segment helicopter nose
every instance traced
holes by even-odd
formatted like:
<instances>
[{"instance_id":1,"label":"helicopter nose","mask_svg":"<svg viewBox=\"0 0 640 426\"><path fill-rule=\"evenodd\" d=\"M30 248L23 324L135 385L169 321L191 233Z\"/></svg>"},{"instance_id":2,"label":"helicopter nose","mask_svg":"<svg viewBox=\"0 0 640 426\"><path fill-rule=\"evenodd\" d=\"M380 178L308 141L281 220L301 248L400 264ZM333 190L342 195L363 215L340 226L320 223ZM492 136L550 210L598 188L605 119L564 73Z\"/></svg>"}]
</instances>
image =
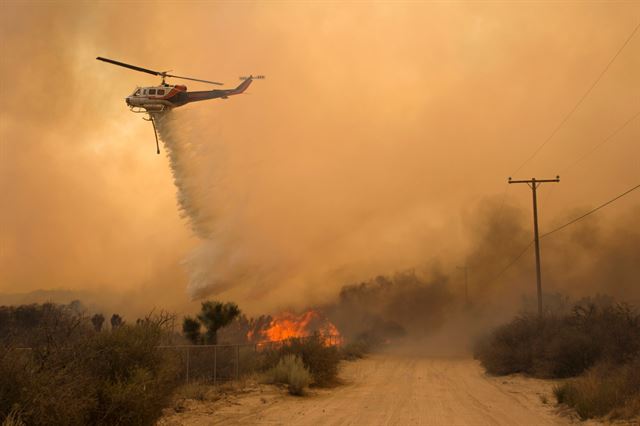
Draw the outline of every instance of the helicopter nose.
<instances>
[{"instance_id":1,"label":"helicopter nose","mask_svg":"<svg viewBox=\"0 0 640 426\"><path fill-rule=\"evenodd\" d=\"M131 106L131 97L126 97L125 100L126 104L129 106Z\"/></svg>"}]
</instances>

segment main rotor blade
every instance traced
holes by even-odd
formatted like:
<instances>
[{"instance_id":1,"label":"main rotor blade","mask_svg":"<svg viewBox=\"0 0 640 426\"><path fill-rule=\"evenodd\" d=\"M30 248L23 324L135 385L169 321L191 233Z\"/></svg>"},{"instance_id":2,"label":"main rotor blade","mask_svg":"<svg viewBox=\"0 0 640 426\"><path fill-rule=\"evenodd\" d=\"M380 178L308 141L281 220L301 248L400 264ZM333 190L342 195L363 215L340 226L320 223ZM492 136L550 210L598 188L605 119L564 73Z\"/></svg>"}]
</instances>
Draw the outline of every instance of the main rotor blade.
<instances>
[{"instance_id":1,"label":"main rotor blade","mask_svg":"<svg viewBox=\"0 0 640 426\"><path fill-rule=\"evenodd\" d=\"M157 71L147 69L128 64L121 62L101 57L98 57L95 59L100 60L109 63L127 68L138 71L148 73L154 75L162 75L162 73Z\"/></svg>"},{"instance_id":2,"label":"main rotor blade","mask_svg":"<svg viewBox=\"0 0 640 426\"><path fill-rule=\"evenodd\" d=\"M166 74L166 77L169 77L182 79L194 81L201 82L218 85L223 85L223 83L216 82L199 79L187 77L178 76L174 75Z\"/></svg>"}]
</instances>

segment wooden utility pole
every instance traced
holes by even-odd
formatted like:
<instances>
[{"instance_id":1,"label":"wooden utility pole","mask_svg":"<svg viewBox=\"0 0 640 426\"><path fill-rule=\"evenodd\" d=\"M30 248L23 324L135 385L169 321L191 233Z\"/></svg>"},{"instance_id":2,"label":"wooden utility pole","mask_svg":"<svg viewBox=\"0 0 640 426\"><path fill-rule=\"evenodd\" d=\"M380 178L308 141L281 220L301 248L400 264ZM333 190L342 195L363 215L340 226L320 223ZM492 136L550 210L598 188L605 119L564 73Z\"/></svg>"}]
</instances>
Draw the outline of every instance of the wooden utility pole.
<instances>
[{"instance_id":1,"label":"wooden utility pole","mask_svg":"<svg viewBox=\"0 0 640 426\"><path fill-rule=\"evenodd\" d=\"M468 294L468 271L469 267L467 265L463 266L457 266L457 269L464 270L465 286L465 303L467 307L469 303Z\"/></svg>"},{"instance_id":2,"label":"wooden utility pole","mask_svg":"<svg viewBox=\"0 0 640 426\"><path fill-rule=\"evenodd\" d=\"M538 310L539 315L541 318L543 313L542 300L541 269L540 262L539 234L538 229L537 198L537 192L536 194L537 187L544 183L556 183L560 181L558 176L554 179L547 179L537 180L533 178L530 180L513 180L509 177L508 182L509 184L516 183L525 183L532 189L533 201L534 234L536 268L537 284Z\"/></svg>"}]
</instances>

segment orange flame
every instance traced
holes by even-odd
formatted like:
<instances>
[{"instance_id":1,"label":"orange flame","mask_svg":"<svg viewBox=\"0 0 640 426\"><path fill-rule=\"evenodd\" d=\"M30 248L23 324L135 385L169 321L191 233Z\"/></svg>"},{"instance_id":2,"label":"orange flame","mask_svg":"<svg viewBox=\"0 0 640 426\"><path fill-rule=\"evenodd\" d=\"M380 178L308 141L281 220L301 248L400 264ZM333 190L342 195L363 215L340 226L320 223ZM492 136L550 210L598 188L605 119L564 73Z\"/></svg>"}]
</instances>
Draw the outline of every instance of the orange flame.
<instances>
[{"instance_id":1,"label":"orange flame","mask_svg":"<svg viewBox=\"0 0 640 426\"><path fill-rule=\"evenodd\" d=\"M257 330L252 330L247 333L247 337L249 341L257 341L258 343L282 341L293 338L307 337L317 333L321 335L326 345L340 344L341 340L340 334L337 328L320 312L316 310L309 310L299 315L289 312L284 312L275 316L265 328Z\"/></svg>"}]
</instances>

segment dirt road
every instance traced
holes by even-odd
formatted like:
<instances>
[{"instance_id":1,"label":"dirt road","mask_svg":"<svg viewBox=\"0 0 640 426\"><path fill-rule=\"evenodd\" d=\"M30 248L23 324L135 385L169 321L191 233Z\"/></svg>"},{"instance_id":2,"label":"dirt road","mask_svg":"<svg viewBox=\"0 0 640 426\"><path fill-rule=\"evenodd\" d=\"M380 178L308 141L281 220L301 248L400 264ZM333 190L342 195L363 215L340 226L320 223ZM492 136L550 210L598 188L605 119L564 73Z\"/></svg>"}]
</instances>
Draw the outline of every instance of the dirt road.
<instances>
[{"instance_id":1,"label":"dirt road","mask_svg":"<svg viewBox=\"0 0 640 426\"><path fill-rule=\"evenodd\" d=\"M165 418L163 425L263 424L276 425L536 425L569 424L570 419L556 415L551 404L544 404L543 400L553 401L550 382L520 377L496 378L485 376L477 362L467 358L422 358L388 354L373 356L367 359L344 364L341 374L345 384L332 389L313 391L306 397L291 397L281 390L268 386L256 386L245 393L212 403L202 403L189 407L188 411Z\"/></svg>"}]
</instances>

